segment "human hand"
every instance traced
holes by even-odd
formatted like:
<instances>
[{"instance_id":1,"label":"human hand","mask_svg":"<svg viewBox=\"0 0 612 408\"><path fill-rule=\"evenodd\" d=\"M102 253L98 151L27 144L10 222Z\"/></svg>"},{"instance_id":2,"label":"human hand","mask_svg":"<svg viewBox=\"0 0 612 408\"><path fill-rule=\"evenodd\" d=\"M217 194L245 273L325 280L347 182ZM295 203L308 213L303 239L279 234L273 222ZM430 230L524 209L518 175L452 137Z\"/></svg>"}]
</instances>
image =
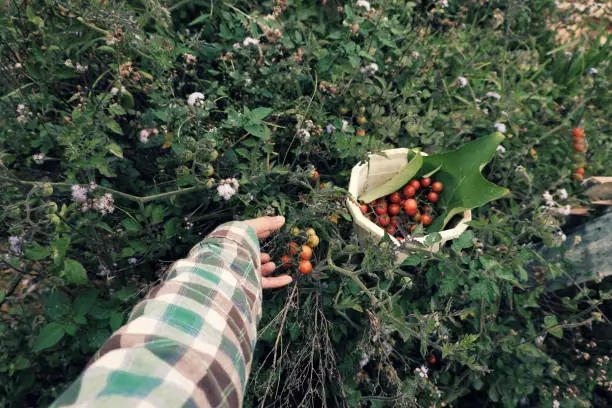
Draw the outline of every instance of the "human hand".
<instances>
[{"instance_id":1,"label":"human hand","mask_svg":"<svg viewBox=\"0 0 612 408\"><path fill-rule=\"evenodd\" d=\"M279 288L287 285L292 282L292 277L286 274L274 277L268 277L276 268L275 262L271 262L271 259L269 255L265 253L261 253L261 262L262 288L266 289ZM272 217L266 216L244 221L254 229L259 239L268 238L273 231L277 230L283 226L285 222L285 218L282 216Z\"/></svg>"}]
</instances>

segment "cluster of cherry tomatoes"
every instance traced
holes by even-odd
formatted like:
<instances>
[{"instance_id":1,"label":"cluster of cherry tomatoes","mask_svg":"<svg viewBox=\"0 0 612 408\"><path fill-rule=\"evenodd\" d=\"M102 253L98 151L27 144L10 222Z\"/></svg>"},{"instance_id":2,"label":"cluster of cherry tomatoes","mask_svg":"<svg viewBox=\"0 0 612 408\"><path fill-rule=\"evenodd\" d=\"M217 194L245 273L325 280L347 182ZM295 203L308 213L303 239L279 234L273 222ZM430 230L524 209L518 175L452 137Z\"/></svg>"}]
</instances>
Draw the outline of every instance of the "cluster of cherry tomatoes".
<instances>
[{"instance_id":1,"label":"cluster of cherry tomatoes","mask_svg":"<svg viewBox=\"0 0 612 408\"><path fill-rule=\"evenodd\" d=\"M373 220L389 234L400 240L415 229L418 224L429 226L434 221L435 211L432 205L439 201L439 193L445 188L440 181L433 181L429 176L419 180L413 179L401 190L367 204L363 202L360 206L361 211L369 220Z\"/></svg>"},{"instance_id":2,"label":"cluster of cherry tomatoes","mask_svg":"<svg viewBox=\"0 0 612 408\"><path fill-rule=\"evenodd\" d=\"M297 242L293 241L287 244L287 253L281 257L281 262L284 268L289 269L296 265L298 266L298 271L302 274L308 274L312 271L313 267L310 260L313 254L313 249L319 245L320 239L313 228L309 228L305 230L305 234L297 227L293 227L291 230L291 234L298 240L304 241L301 245Z\"/></svg>"},{"instance_id":3,"label":"cluster of cherry tomatoes","mask_svg":"<svg viewBox=\"0 0 612 408\"><path fill-rule=\"evenodd\" d=\"M574 172L572 176L573 180L581 181L584 177L584 156L587 149L584 134L585 134L584 129L579 127L575 127L572 132L573 136L573 148L575 152L573 158L575 163L575 167Z\"/></svg>"}]
</instances>

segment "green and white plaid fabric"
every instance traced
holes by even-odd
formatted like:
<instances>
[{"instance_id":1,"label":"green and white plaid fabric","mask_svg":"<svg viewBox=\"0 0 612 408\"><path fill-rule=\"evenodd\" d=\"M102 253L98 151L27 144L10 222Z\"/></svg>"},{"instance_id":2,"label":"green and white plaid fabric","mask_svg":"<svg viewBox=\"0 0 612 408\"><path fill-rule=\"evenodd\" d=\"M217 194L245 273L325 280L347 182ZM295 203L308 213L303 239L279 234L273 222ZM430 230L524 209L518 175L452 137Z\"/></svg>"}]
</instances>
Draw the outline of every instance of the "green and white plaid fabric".
<instances>
[{"instance_id":1,"label":"green and white plaid fabric","mask_svg":"<svg viewBox=\"0 0 612 408\"><path fill-rule=\"evenodd\" d=\"M257 324L261 316L261 289L259 244L254 230L241 222L232 222L220 226L203 241L191 250L187 258L176 262L172 267L165 282L151 290L147 298L135 307L127 324L112 335L98 352L86 370L51 407L134 407L240 407L251 366L257 331Z\"/></svg>"}]
</instances>

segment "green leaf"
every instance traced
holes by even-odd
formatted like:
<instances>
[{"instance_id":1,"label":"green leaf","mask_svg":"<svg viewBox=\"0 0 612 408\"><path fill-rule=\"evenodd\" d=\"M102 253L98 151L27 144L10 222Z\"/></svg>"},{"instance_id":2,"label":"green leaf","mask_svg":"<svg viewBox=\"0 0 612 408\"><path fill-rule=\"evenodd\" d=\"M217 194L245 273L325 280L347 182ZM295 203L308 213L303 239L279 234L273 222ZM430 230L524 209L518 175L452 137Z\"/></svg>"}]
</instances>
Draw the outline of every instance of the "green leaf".
<instances>
[{"instance_id":1,"label":"green leaf","mask_svg":"<svg viewBox=\"0 0 612 408\"><path fill-rule=\"evenodd\" d=\"M141 231L142 228L140 224L136 221L130 218L126 218L121 221L121 224L125 227L126 231L131 232L137 232Z\"/></svg>"},{"instance_id":2,"label":"green leaf","mask_svg":"<svg viewBox=\"0 0 612 408\"><path fill-rule=\"evenodd\" d=\"M70 242L70 237L66 236L67 237L62 237L55 240L51 243L52 253L52 257L54 265L59 266L61 265L63 261Z\"/></svg>"},{"instance_id":3,"label":"green leaf","mask_svg":"<svg viewBox=\"0 0 612 408\"><path fill-rule=\"evenodd\" d=\"M459 252L463 249L471 248L473 245L474 235L471 230L467 230L459 237L452 241L452 247L455 251Z\"/></svg>"},{"instance_id":4,"label":"green leaf","mask_svg":"<svg viewBox=\"0 0 612 408\"><path fill-rule=\"evenodd\" d=\"M56 291L49 293L43 295L43 302L45 309L45 315L54 320L59 320L69 312L71 303L70 299L67 295L57 289Z\"/></svg>"},{"instance_id":5,"label":"green leaf","mask_svg":"<svg viewBox=\"0 0 612 408\"><path fill-rule=\"evenodd\" d=\"M272 112L272 108L259 107L249 112L249 118L253 121L260 121L264 119ZM246 116L246 111L245 114Z\"/></svg>"},{"instance_id":6,"label":"green leaf","mask_svg":"<svg viewBox=\"0 0 612 408\"><path fill-rule=\"evenodd\" d=\"M34 242L28 246L25 250L25 258L31 260L36 261L41 260L49 256L51 252L49 248L40 246L38 243Z\"/></svg>"},{"instance_id":7,"label":"green leaf","mask_svg":"<svg viewBox=\"0 0 612 408\"><path fill-rule=\"evenodd\" d=\"M112 331L115 331L120 328L123 323L123 313L119 312L114 312L111 316L109 320L110 327Z\"/></svg>"},{"instance_id":8,"label":"green leaf","mask_svg":"<svg viewBox=\"0 0 612 408\"><path fill-rule=\"evenodd\" d=\"M106 125L109 129L115 133L120 134L118 135L123 135L123 132L120 125L115 121L111 119L107 119L106 121Z\"/></svg>"},{"instance_id":9,"label":"green leaf","mask_svg":"<svg viewBox=\"0 0 612 408\"><path fill-rule=\"evenodd\" d=\"M46 325L40 332L35 340L32 350L36 352L49 348L55 345L63 338L66 333L62 325L55 322L53 322Z\"/></svg>"},{"instance_id":10,"label":"green leaf","mask_svg":"<svg viewBox=\"0 0 612 408\"><path fill-rule=\"evenodd\" d=\"M88 283L87 274L85 268L78 261L71 259L65 259L64 264L63 276L67 282L72 284L83 285Z\"/></svg>"},{"instance_id":11,"label":"green leaf","mask_svg":"<svg viewBox=\"0 0 612 408\"><path fill-rule=\"evenodd\" d=\"M161 205L157 205L153 207L151 215L151 221L153 225L157 224L163 221L166 213L165 208L165 207Z\"/></svg>"},{"instance_id":12,"label":"green leaf","mask_svg":"<svg viewBox=\"0 0 612 408\"><path fill-rule=\"evenodd\" d=\"M209 19L210 18L209 14L200 14L200 16L191 21L188 25L189 26L191 26L196 25L205 21Z\"/></svg>"},{"instance_id":13,"label":"green leaf","mask_svg":"<svg viewBox=\"0 0 612 408\"><path fill-rule=\"evenodd\" d=\"M116 156L116 157L123 158L123 153L122 149L119 145L115 143L111 143L111 144L107 146L108 151L112 154Z\"/></svg>"},{"instance_id":14,"label":"green leaf","mask_svg":"<svg viewBox=\"0 0 612 408\"><path fill-rule=\"evenodd\" d=\"M563 329L558 323L557 317L553 315L547 315L549 316L545 316L544 321L545 326L548 333L558 338L562 338L563 336Z\"/></svg>"},{"instance_id":15,"label":"green leaf","mask_svg":"<svg viewBox=\"0 0 612 408\"><path fill-rule=\"evenodd\" d=\"M505 138L502 134L497 132L488 136L483 137L466 144L457 150L436 155L426 156L423 160L423 170L427 172L440 167L435 180L444 183L444 189L440 194L439 204L445 211L429 229L433 230L442 230L452 217L468 209L476 208L509 194L509 190L498 186L490 182L483 177L481 172L484 167L493 157L497 147Z\"/></svg>"},{"instance_id":16,"label":"green leaf","mask_svg":"<svg viewBox=\"0 0 612 408\"><path fill-rule=\"evenodd\" d=\"M406 184L417 174L423 163L423 156L417 152L412 159L408 161L408 164L399 171L395 176L385 183L372 189L358 199L365 202L370 202L384 196L392 193L402 188Z\"/></svg>"},{"instance_id":17,"label":"green leaf","mask_svg":"<svg viewBox=\"0 0 612 408\"><path fill-rule=\"evenodd\" d=\"M95 289L90 289L85 292L78 295L74 300L72 304L72 311L75 315L79 316L79 315L83 316L88 313L91 308L95 302L99 293L99 291Z\"/></svg>"},{"instance_id":18,"label":"green leaf","mask_svg":"<svg viewBox=\"0 0 612 408\"><path fill-rule=\"evenodd\" d=\"M112 115L118 115L118 116L126 114L126 111L121 105L114 103L115 104L111 104L108 108L109 113Z\"/></svg>"}]
</instances>

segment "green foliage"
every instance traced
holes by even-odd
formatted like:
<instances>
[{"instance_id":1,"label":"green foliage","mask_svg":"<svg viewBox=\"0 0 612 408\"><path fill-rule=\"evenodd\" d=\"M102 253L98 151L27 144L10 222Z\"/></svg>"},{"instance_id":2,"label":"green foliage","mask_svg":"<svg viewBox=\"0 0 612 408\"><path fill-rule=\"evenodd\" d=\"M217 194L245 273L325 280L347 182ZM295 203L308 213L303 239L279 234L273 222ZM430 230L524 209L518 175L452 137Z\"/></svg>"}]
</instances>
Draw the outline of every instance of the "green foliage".
<instances>
[{"instance_id":1,"label":"green foliage","mask_svg":"<svg viewBox=\"0 0 612 408\"><path fill-rule=\"evenodd\" d=\"M542 192L565 188L571 198L557 205L581 203L582 185L573 182L571 127L583 126L589 148L584 165L587 175L611 175L612 115L610 44L589 39L560 47L546 24L563 17L552 0L514 1L412 1L372 1L370 11L354 2L275 1L269 2L89 2L65 1L3 2L0 23L0 229L0 306L0 406L45 406L76 378L95 351L124 320L137 300L164 274L161 266L180 257L222 221L275 213L287 216L288 228L263 244L276 260L282 255L292 226L315 228L321 238L311 274L288 288L267 293L246 406L482 406L552 406L555 399L563 406L610 406L601 370L609 370L610 331L604 317L610 306L610 282L571 284L556 292L548 288L569 272L566 265L543 260L538 247L572 248L559 240L562 222L541 199ZM370 153L396 147L421 148L433 161L482 143L491 144L459 160L461 171L439 169L440 177L473 177L477 186L440 196L450 216L454 209L475 207L471 229L435 254L415 251L400 265L395 265L395 249L387 241L377 245L357 239L343 204L351 168ZM227 201L216 192L222 180L233 178L241 185ZM510 197L488 184L485 179L513 192ZM310 173L315 167L322 177L313 184ZM505 137L487 135L506 126ZM259 44L244 44L247 37L259 40Z\"/></svg>"}]
</instances>

